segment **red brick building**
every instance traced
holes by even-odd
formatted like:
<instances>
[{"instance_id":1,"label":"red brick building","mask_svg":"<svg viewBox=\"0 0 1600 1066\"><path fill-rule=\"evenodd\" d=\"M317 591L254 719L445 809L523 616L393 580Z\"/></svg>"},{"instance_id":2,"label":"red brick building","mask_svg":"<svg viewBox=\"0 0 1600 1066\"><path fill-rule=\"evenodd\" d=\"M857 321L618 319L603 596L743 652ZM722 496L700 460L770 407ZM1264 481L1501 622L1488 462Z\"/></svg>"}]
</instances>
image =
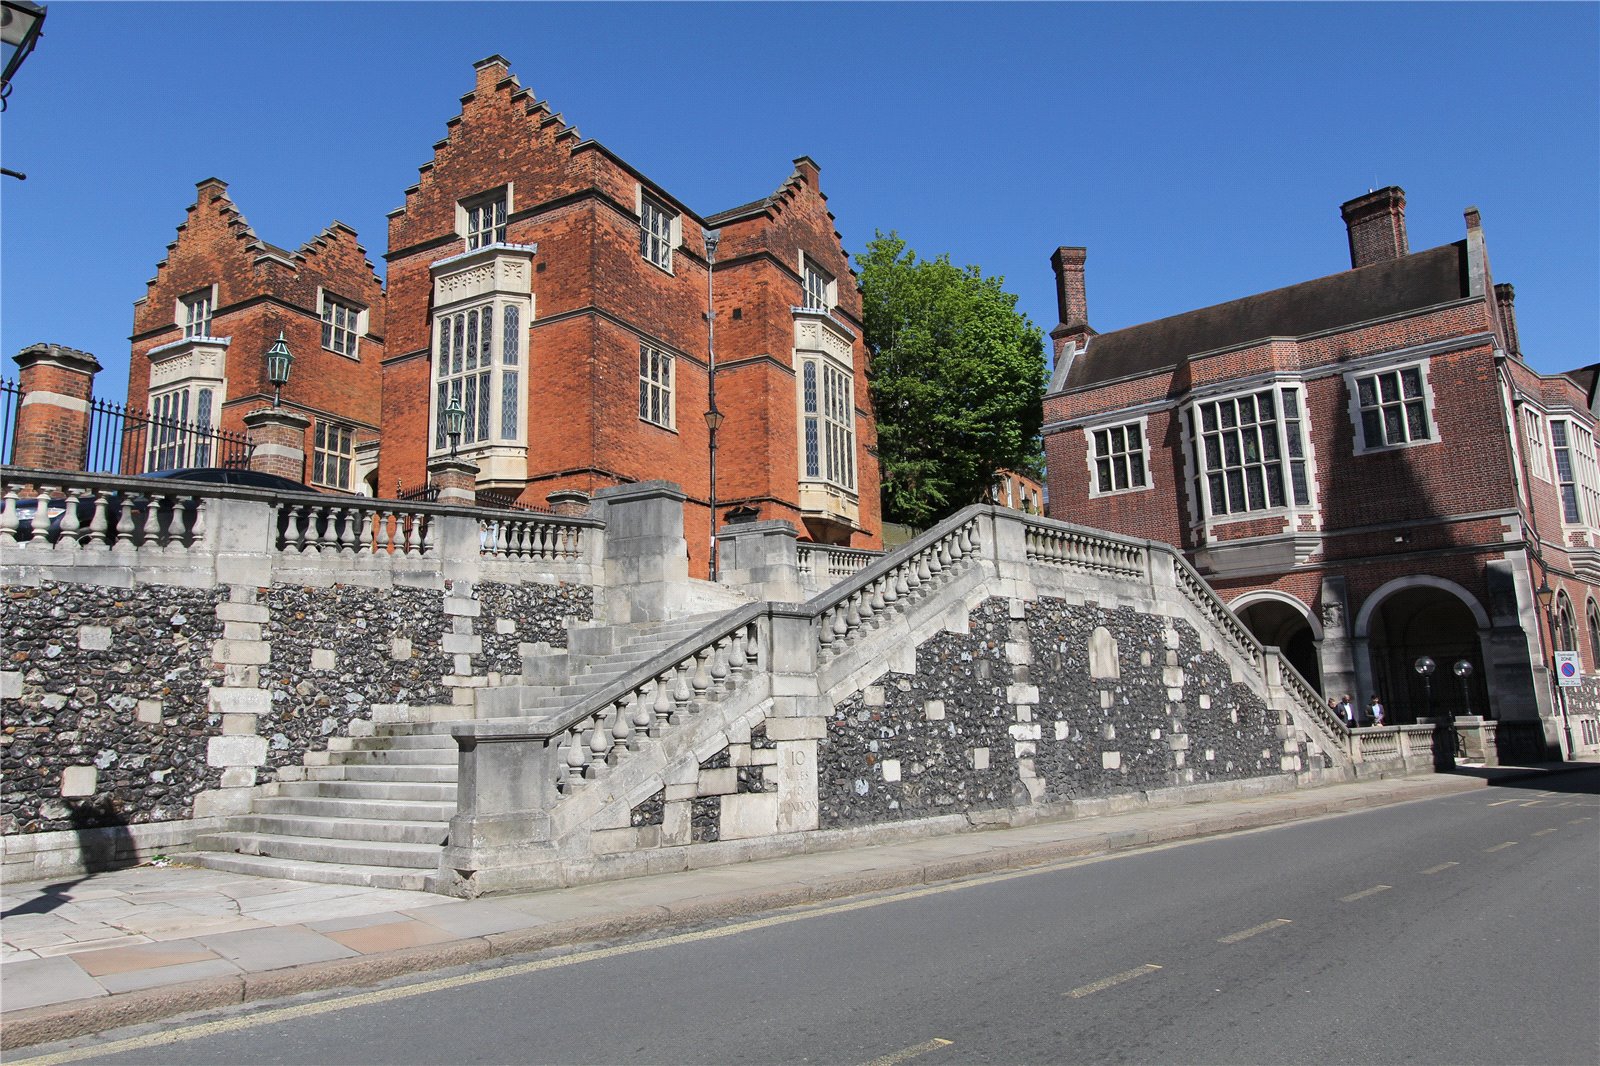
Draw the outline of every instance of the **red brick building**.
<instances>
[{"instance_id":1,"label":"red brick building","mask_svg":"<svg viewBox=\"0 0 1600 1066\"><path fill-rule=\"evenodd\" d=\"M388 263L388 354L383 367L382 486L421 484L429 458L451 452L445 412L454 404L464 412L465 428L454 445L480 468L478 489L497 498L542 505L550 493L653 479L676 481L687 492L686 527L695 572L706 570L710 526L708 280L715 299L715 406L725 417L718 435L716 500L720 514L789 520L811 539L860 547L880 546L879 490L859 292L811 160L803 156L775 193L731 210L702 216L595 140L587 140L513 78L503 57L476 63L477 83L390 221ZM706 233L720 237L712 255Z\"/></svg>"},{"instance_id":2,"label":"red brick building","mask_svg":"<svg viewBox=\"0 0 1600 1066\"><path fill-rule=\"evenodd\" d=\"M243 434L243 416L274 401L265 366L265 353L281 332L294 357L290 378L281 395L281 404L306 420L302 480L323 488L373 494L381 402L381 369L384 353L384 290L353 230L338 221L293 252L260 240L228 195L226 183L212 177L198 183L197 197L135 310L127 406L150 414L156 422L135 445L124 448L123 467L128 473L218 464L213 444L202 429Z\"/></svg>"},{"instance_id":3,"label":"red brick building","mask_svg":"<svg viewBox=\"0 0 1600 1066\"><path fill-rule=\"evenodd\" d=\"M1587 671L1600 670L1600 488L1595 449L1595 367L1569 375L1541 376L1521 359L1510 285L1495 285L1478 212L1468 208L1464 240L1424 251L1408 251L1402 190L1391 186L1343 204L1353 265L1349 271L1103 334L1088 325L1083 248L1059 248L1054 255L1061 322L1054 330L1055 372L1044 406L1050 513L1056 517L1179 545L1263 642L1278 645L1325 694L1380 695L1394 723L1425 715L1429 695L1412 664L1426 654L1440 665L1430 685L1433 705L1510 720L1542 718L1549 743L1559 735L1548 667L1549 636L1536 591L1548 582L1559 645L1580 650ZM1464 685L1450 670L1463 659L1473 670Z\"/></svg>"}]
</instances>

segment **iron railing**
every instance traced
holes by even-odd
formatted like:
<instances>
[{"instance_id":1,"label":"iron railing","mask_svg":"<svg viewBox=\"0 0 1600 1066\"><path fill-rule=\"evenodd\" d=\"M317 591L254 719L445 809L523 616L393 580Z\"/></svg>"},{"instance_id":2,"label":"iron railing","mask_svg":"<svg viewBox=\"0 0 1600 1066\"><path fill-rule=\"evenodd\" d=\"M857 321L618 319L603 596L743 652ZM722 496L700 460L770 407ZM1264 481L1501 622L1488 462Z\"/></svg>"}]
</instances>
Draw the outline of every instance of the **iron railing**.
<instances>
[{"instance_id":1,"label":"iron railing","mask_svg":"<svg viewBox=\"0 0 1600 1066\"><path fill-rule=\"evenodd\" d=\"M193 467L219 467L242 468L248 465L250 443L244 434L219 430L209 425L157 416L98 398L91 403L84 471L132 475Z\"/></svg>"},{"instance_id":2,"label":"iron railing","mask_svg":"<svg viewBox=\"0 0 1600 1066\"><path fill-rule=\"evenodd\" d=\"M0 380L0 464L12 464L14 456L16 422L20 409L21 394L18 383L13 380Z\"/></svg>"}]
</instances>

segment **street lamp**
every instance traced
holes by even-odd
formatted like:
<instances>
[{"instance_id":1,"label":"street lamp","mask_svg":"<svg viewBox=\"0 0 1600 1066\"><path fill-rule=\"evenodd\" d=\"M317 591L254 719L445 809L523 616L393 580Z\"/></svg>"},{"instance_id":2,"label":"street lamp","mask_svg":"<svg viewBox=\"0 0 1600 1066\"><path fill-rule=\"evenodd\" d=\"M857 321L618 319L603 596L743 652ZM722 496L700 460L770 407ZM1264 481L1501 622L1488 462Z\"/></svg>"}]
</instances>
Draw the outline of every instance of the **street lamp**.
<instances>
[{"instance_id":1,"label":"street lamp","mask_svg":"<svg viewBox=\"0 0 1600 1066\"><path fill-rule=\"evenodd\" d=\"M0 110L4 109L5 98L9 95L11 82L16 73L33 49L42 33L42 26L47 14L47 7L27 0L0 0L0 45L4 50L4 66L0 73Z\"/></svg>"},{"instance_id":2,"label":"street lamp","mask_svg":"<svg viewBox=\"0 0 1600 1066\"><path fill-rule=\"evenodd\" d=\"M449 405L444 412L446 432L451 444L451 458L456 457L459 441L465 430L466 414L459 397L453 397Z\"/></svg>"},{"instance_id":3,"label":"street lamp","mask_svg":"<svg viewBox=\"0 0 1600 1066\"><path fill-rule=\"evenodd\" d=\"M1425 688L1425 700L1429 717L1434 719L1433 755L1436 773L1455 769L1455 744L1453 716L1447 709L1444 714L1436 716L1432 702L1431 679L1437 668L1435 660L1428 656L1421 656L1414 662L1414 670L1422 678Z\"/></svg>"},{"instance_id":4,"label":"street lamp","mask_svg":"<svg viewBox=\"0 0 1600 1066\"><path fill-rule=\"evenodd\" d=\"M708 408L704 414L705 422L708 429L710 537L709 552L709 577L712 582L719 580L719 563L717 545L717 480L716 476L717 434L725 415L717 408L715 383L716 363L714 337L713 276L716 252L720 241L720 230L702 230L707 260L707 301L706 316L708 331Z\"/></svg>"},{"instance_id":5,"label":"street lamp","mask_svg":"<svg viewBox=\"0 0 1600 1066\"><path fill-rule=\"evenodd\" d=\"M1460 679L1462 688L1464 713L1471 716L1470 704L1469 681L1474 669L1472 663L1464 658L1453 663L1452 672Z\"/></svg>"},{"instance_id":6,"label":"street lamp","mask_svg":"<svg viewBox=\"0 0 1600 1066\"><path fill-rule=\"evenodd\" d=\"M287 345L284 333L280 330L279 337L275 340L266 353L267 378L274 388L274 408L279 407L281 388L289 381L291 365L294 358Z\"/></svg>"}]
</instances>

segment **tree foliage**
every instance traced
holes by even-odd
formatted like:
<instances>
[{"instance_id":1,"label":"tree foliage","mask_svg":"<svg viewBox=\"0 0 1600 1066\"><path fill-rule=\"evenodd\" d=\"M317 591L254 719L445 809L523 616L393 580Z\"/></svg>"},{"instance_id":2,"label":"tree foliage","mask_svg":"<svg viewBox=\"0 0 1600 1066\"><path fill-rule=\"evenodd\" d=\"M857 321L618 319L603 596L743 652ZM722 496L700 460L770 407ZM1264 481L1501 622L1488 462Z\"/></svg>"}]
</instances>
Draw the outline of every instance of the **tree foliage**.
<instances>
[{"instance_id":1,"label":"tree foliage","mask_svg":"<svg viewBox=\"0 0 1600 1066\"><path fill-rule=\"evenodd\" d=\"M878 233L856 260L863 295L865 338L871 353L870 383L877 422L885 519L923 527L981 498L1002 468L1038 475L1041 457L1039 437L1045 380L1042 332L1016 309L1017 297L1002 290L1003 277L984 278L977 267L956 268L946 255L921 260L896 233Z\"/></svg>"}]
</instances>

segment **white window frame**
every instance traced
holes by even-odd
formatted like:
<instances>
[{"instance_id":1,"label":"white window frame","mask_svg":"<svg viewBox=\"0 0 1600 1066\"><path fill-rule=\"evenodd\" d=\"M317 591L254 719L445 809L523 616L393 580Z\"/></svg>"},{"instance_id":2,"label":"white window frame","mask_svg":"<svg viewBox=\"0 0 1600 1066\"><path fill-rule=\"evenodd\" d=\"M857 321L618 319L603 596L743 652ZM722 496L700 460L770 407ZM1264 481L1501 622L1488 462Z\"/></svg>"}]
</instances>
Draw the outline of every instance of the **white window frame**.
<instances>
[{"instance_id":1,"label":"white window frame","mask_svg":"<svg viewBox=\"0 0 1600 1066\"><path fill-rule=\"evenodd\" d=\"M1552 483L1557 487L1563 527L1600 527L1600 471L1597 466L1594 432L1583 423L1571 417L1551 417L1549 421L1550 441L1553 463Z\"/></svg>"},{"instance_id":2,"label":"white window frame","mask_svg":"<svg viewBox=\"0 0 1600 1066\"><path fill-rule=\"evenodd\" d=\"M1192 518L1197 527L1295 514L1316 514L1318 491L1309 414L1305 400L1305 386L1297 381L1271 380L1249 389L1194 398L1184 407L1185 453L1188 467ZM1260 415L1262 396L1271 397L1272 412L1264 422ZM1225 510L1217 512L1214 497L1220 476ZM1259 472L1261 506L1254 506L1256 481L1251 472ZM1275 467L1278 492L1274 503L1273 481ZM1270 437L1260 431L1268 424L1273 428ZM1245 504L1241 507L1232 506L1236 496ZM1252 433L1256 458L1251 458ZM1244 401L1250 401L1247 421Z\"/></svg>"},{"instance_id":3,"label":"white window frame","mask_svg":"<svg viewBox=\"0 0 1600 1066\"><path fill-rule=\"evenodd\" d=\"M512 200L513 188L511 182L457 202L457 232L465 240L468 252L495 244L506 243L508 220L513 208ZM486 225L484 213L486 208L491 212Z\"/></svg>"},{"instance_id":4,"label":"white window frame","mask_svg":"<svg viewBox=\"0 0 1600 1066\"><path fill-rule=\"evenodd\" d=\"M1547 445L1544 426L1545 420L1543 414L1530 406L1523 405L1521 410L1524 426L1524 443L1530 459L1530 468L1532 475L1548 483L1552 482L1552 476L1550 451Z\"/></svg>"},{"instance_id":5,"label":"white window frame","mask_svg":"<svg viewBox=\"0 0 1600 1066\"><path fill-rule=\"evenodd\" d=\"M184 338L210 337L216 311L217 286L213 284L179 297L176 302L175 322L182 329Z\"/></svg>"},{"instance_id":6,"label":"white window frame","mask_svg":"<svg viewBox=\"0 0 1600 1066\"><path fill-rule=\"evenodd\" d=\"M468 416L457 446L460 451L478 451L500 445L521 445L526 441L527 423L525 378L528 327L531 320L531 301L522 298L498 296L435 312L432 326L433 340L430 454L448 454L452 447L443 417L453 398L459 397ZM490 327L486 344L482 334L486 319Z\"/></svg>"},{"instance_id":7,"label":"white window frame","mask_svg":"<svg viewBox=\"0 0 1600 1066\"><path fill-rule=\"evenodd\" d=\"M854 376L852 367L820 353L805 352L799 356L796 371L800 437L799 444L799 474L802 482L823 483L851 494L855 494L857 484Z\"/></svg>"},{"instance_id":8,"label":"white window frame","mask_svg":"<svg viewBox=\"0 0 1600 1066\"><path fill-rule=\"evenodd\" d=\"M353 359L359 359L359 341L366 334L368 326L368 309L355 302L335 295L319 288L318 293L319 316L322 324L322 349ZM341 334L345 334L348 345L348 351L337 347ZM339 322L343 311L343 323Z\"/></svg>"},{"instance_id":9,"label":"white window frame","mask_svg":"<svg viewBox=\"0 0 1600 1066\"><path fill-rule=\"evenodd\" d=\"M681 242L681 216L660 199L645 192L642 186L636 186L636 209L639 217L640 237L640 255L645 261L669 274L673 273L673 252Z\"/></svg>"},{"instance_id":10,"label":"white window frame","mask_svg":"<svg viewBox=\"0 0 1600 1066\"><path fill-rule=\"evenodd\" d=\"M351 493L355 470L355 426L337 421L317 419L313 437L311 480L314 484ZM328 476L330 468L336 472L333 477Z\"/></svg>"},{"instance_id":11,"label":"white window frame","mask_svg":"<svg viewBox=\"0 0 1600 1066\"><path fill-rule=\"evenodd\" d=\"M675 410L676 406L675 373L676 359L672 353L645 341L640 341L640 366L638 400L639 418L645 423L671 431L676 431Z\"/></svg>"},{"instance_id":12,"label":"white window frame","mask_svg":"<svg viewBox=\"0 0 1600 1066\"><path fill-rule=\"evenodd\" d=\"M221 404L221 386L212 382L187 382L150 394L148 401L148 420L141 462L145 473L193 467L217 466L217 428Z\"/></svg>"},{"instance_id":13,"label":"white window frame","mask_svg":"<svg viewBox=\"0 0 1600 1066\"><path fill-rule=\"evenodd\" d=\"M1440 436L1435 417L1436 407L1429 377L1429 364L1425 361L1411 361L1348 372L1344 375L1357 455L1439 443ZM1391 441L1389 415L1399 411L1400 427L1404 433L1404 440ZM1383 439L1377 442L1371 441L1367 428L1367 414L1375 415ZM1413 416L1420 409L1426 435L1416 436ZM1418 385L1415 395L1406 390L1407 374L1414 371ZM1372 382L1374 402L1368 403L1362 392L1363 382ZM1395 380L1397 395L1390 397L1384 390L1385 379Z\"/></svg>"},{"instance_id":14,"label":"white window frame","mask_svg":"<svg viewBox=\"0 0 1600 1066\"><path fill-rule=\"evenodd\" d=\"M810 257L802 253L800 259L800 271L802 282L802 305L804 309L829 313L837 305L837 288L836 281L832 274L825 270Z\"/></svg>"},{"instance_id":15,"label":"white window frame","mask_svg":"<svg viewBox=\"0 0 1600 1066\"><path fill-rule=\"evenodd\" d=\"M1135 419L1084 427L1090 499L1148 490L1154 486L1149 466L1148 416ZM1133 478L1134 464L1131 460L1136 453L1140 479L1136 483ZM1102 468L1111 482L1112 488L1101 488ZM1138 434L1137 452L1129 444L1131 434ZM1125 484L1118 488L1116 482L1119 471ZM1109 449L1102 454L1102 442ZM1120 433L1121 447L1116 447Z\"/></svg>"}]
</instances>

